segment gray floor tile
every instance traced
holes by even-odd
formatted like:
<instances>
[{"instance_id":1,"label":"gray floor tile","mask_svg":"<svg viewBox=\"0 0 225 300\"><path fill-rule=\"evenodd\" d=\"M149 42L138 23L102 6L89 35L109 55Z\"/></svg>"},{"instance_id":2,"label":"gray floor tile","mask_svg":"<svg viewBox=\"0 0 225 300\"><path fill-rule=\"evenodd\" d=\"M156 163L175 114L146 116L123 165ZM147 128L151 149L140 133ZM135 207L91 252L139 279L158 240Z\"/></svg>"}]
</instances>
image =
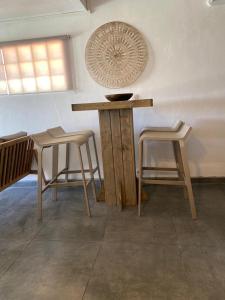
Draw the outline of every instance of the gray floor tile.
<instances>
[{"instance_id":1,"label":"gray floor tile","mask_svg":"<svg viewBox=\"0 0 225 300\"><path fill-rule=\"evenodd\" d=\"M180 217L182 216L186 216L190 217L191 216L189 207L188 202L184 197L184 193L183 188L170 186L150 186L152 187L147 186L145 189L149 196L142 206L142 214L153 218L157 216L163 216L172 217L176 216Z\"/></svg>"},{"instance_id":2,"label":"gray floor tile","mask_svg":"<svg viewBox=\"0 0 225 300\"><path fill-rule=\"evenodd\" d=\"M197 247L191 246L193 247L185 247L183 250L181 255L187 278L188 283L190 287L191 293L191 299L224 299L225 291L218 280L216 279L214 271L212 269L211 262L211 258L208 254L207 248L203 248Z\"/></svg>"},{"instance_id":3,"label":"gray floor tile","mask_svg":"<svg viewBox=\"0 0 225 300\"><path fill-rule=\"evenodd\" d=\"M110 213L107 221L105 233L105 241L125 242L134 242L138 243L143 242L145 243L152 242L153 238L153 223L152 219L144 217L138 217L136 209L127 209L120 213L116 208L112 213Z\"/></svg>"},{"instance_id":4,"label":"gray floor tile","mask_svg":"<svg viewBox=\"0 0 225 300\"><path fill-rule=\"evenodd\" d=\"M134 243L119 243L105 242L100 251L95 266L93 274L85 294L85 299L104 299L106 293L110 299L168 299L168 294L173 299L178 299L189 295L189 288L186 281L185 272L181 262L179 250L176 246L172 246L144 245L138 245Z\"/></svg>"},{"instance_id":5,"label":"gray floor tile","mask_svg":"<svg viewBox=\"0 0 225 300\"><path fill-rule=\"evenodd\" d=\"M0 280L0 299L14 300L15 299L69 299L81 299L88 281L90 272L97 255L99 247L99 243L80 243L68 242L66 243L57 241L45 242L35 241L26 249L20 258Z\"/></svg>"},{"instance_id":6,"label":"gray floor tile","mask_svg":"<svg viewBox=\"0 0 225 300\"><path fill-rule=\"evenodd\" d=\"M93 276L95 277L91 277L84 295L83 299L86 300L117 300L122 299L121 297L121 293L123 286L123 282L118 280L108 279L104 277L100 276Z\"/></svg>"},{"instance_id":7,"label":"gray floor tile","mask_svg":"<svg viewBox=\"0 0 225 300\"><path fill-rule=\"evenodd\" d=\"M200 217L195 221L187 217L181 218L175 218L173 219L177 233L178 243L182 245L191 246L212 246L225 247L225 233L223 230L224 226L220 228L216 226L212 226L211 222L208 222Z\"/></svg>"},{"instance_id":8,"label":"gray floor tile","mask_svg":"<svg viewBox=\"0 0 225 300\"><path fill-rule=\"evenodd\" d=\"M40 231L34 239L41 240L63 240L86 241L86 242L93 241L102 241L104 236L105 228L105 222L106 222L104 217L91 217L91 218L83 214L82 216L74 214L69 216L68 215L64 216L60 219L51 219L50 221L43 225Z\"/></svg>"},{"instance_id":9,"label":"gray floor tile","mask_svg":"<svg viewBox=\"0 0 225 300\"><path fill-rule=\"evenodd\" d=\"M148 212L150 211L145 210L142 216L138 217L136 208L132 208L130 209L126 209L122 212L118 212L118 210L115 210L109 214L108 220L106 225L105 240L108 241L123 241L141 243L150 243L173 244L177 244L177 237L174 224L172 218L165 211L160 214L154 214Z\"/></svg>"},{"instance_id":10,"label":"gray floor tile","mask_svg":"<svg viewBox=\"0 0 225 300\"><path fill-rule=\"evenodd\" d=\"M18 208L17 210L11 211L11 210L4 214L0 219L0 240L3 239L19 239L28 241L36 235L43 225L42 223L37 222L36 216L35 212L31 209L27 208Z\"/></svg>"},{"instance_id":11,"label":"gray floor tile","mask_svg":"<svg viewBox=\"0 0 225 300\"><path fill-rule=\"evenodd\" d=\"M137 208L126 208L121 213L118 209L109 207L103 203L94 203L92 196L90 201L93 218L88 218L84 210L82 189L76 188L58 190L58 201L54 202L51 197L51 191L46 192L44 204L44 218L42 223L36 221L36 195L35 184L26 186L22 183L0 193L0 300L7 300L15 299L22 300L64 299L129 300L161 299L172 300L224 299L225 291L225 190L224 185L194 185L194 190L199 216L197 221L191 220L189 205L185 199L181 188L156 186L146 187L148 198L143 205L143 216L139 218L137 214Z\"/></svg>"},{"instance_id":12,"label":"gray floor tile","mask_svg":"<svg viewBox=\"0 0 225 300\"><path fill-rule=\"evenodd\" d=\"M13 211L19 207L20 206L28 206L32 203L35 196L35 192L33 188L9 188L0 193L0 215L4 215L8 210Z\"/></svg>"},{"instance_id":13,"label":"gray floor tile","mask_svg":"<svg viewBox=\"0 0 225 300\"><path fill-rule=\"evenodd\" d=\"M211 271L213 275L213 279L218 282L218 283L223 290L225 290L225 252L223 247L209 247L205 249L204 248L206 259L208 262L210 267L210 271Z\"/></svg>"},{"instance_id":14,"label":"gray floor tile","mask_svg":"<svg viewBox=\"0 0 225 300\"><path fill-rule=\"evenodd\" d=\"M27 244L28 243L20 240L0 240L0 278L8 269L22 253Z\"/></svg>"}]
</instances>

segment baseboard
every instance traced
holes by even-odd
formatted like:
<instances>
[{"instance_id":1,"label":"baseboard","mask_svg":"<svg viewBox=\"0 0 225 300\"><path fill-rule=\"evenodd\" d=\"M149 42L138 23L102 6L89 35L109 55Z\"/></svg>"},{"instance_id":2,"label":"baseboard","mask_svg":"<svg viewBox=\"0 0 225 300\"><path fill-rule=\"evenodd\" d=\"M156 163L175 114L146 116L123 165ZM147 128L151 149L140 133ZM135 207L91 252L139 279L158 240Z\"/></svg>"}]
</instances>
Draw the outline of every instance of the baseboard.
<instances>
[{"instance_id":1,"label":"baseboard","mask_svg":"<svg viewBox=\"0 0 225 300\"><path fill-rule=\"evenodd\" d=\"M201 183L216 184L225 184L225 177L192 177L191 179L192 183Z\"/></svg>"},{"instance_id":2,"label":"baseboard","mask_svg":"<svg viewBox=\"0 0 225 300\"><path fill-rule=\"evenodd\" d=\"M192 183L200 183L217 184L225 184L225 177L210 176L208 177L192 177L191 179ZM168 179L168 177L149 177L149 179ZM31 170L30 174L36 174L37 176L37 170ZM170 177L170 179L173 179L173 177Z\"/></svg>"},{"instance_id":3,"label":"baseboard","mask_svg":"<svg viewBox=\"0 0 225 300\"><path fill-rule=\"evenodd\" d=\"M201 183L208 184L225 184L225 177L219 177L214 176L210 177L192 177L191 180L193 184L197 184ZM164 179L168 179L168 177L149 177L149 179L159 179L163 180ZM37 172L38 171L35 170L31 171L31 174L37 174ZM169 177L169 179L176 179L173 177ZM26 181L26 177L22 180L25 181Z\"/></svg>"}]
</instances>

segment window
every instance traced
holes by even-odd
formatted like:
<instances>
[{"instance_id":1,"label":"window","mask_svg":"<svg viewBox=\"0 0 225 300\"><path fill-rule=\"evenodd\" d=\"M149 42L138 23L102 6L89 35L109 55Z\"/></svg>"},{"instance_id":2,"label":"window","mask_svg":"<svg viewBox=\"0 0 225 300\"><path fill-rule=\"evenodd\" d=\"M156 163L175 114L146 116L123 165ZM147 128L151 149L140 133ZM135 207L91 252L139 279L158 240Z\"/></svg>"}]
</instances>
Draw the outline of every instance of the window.
<instances>
[{"instance_id":1,"label":"window","mask_svg":"<svg viewBox=\"0 0 225 300\"><path fill-rule=\"evenodd\" d=\"M57 91L64 91L70 89L72 86L71 75L69 71L68 54L68 39L67 35L62 37L58 37L43 39L30 40L10 42L8 43L0 43L0 94L10 94L33 93Z\"/></svg>"}]
</instances>

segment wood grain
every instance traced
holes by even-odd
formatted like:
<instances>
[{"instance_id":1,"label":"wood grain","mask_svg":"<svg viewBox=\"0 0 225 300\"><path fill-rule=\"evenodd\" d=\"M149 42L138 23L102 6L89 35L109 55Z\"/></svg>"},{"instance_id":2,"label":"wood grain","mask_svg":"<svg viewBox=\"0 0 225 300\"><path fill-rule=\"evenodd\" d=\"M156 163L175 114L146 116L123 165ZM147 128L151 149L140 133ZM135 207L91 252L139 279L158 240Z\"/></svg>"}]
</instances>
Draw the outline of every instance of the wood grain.
<instances>
[{"instance_id":1,"label":"wood grain","mask_svg":"<svg viewBox=\"0 0 225 300\"><path fill-rule=\"evenodd\" d=\"M54 145L52 148L52 178L54 178L58 173L58 163L59 151L59 147L58 145ZM57 199L57 190L58 189L54 188L52 190L52 195L53 201L56 201Z\"/></svg>"},{"instance_id":2,"label":"wood grain","mask_svg":"<svg viewBox=\"0 0 225 300\"><path fill-rule=\"evenodd\" d=\"M3 176L4 164L5 148L1 148L3 149L0 149L0 187L3 186Z\"/></svg>"},{"instance_id":3,"label":"wood grain","mask_svg":"<svg viewBox=\"0 0 225 300\"><path fill-rule=\"evenodd\" d=\"M136 177L135 158L134 147L134 143L133 120L133 116L132 111L131 109L127 109L125 110L120 110L121 130L122 141L122 145L123 167L125 176L124 177L124 183L126 198L126 205L137 205L137 200Z\"/></svg>"},{"instance_id":4,"label":"wood grain","mask_svg":"<svg viewBox=\"0 0 225 300\"><path fill-rule=\"evenodd\" d=\"M133 127L132 109L128 109L124 110L119 110L99 111L102 146L102 150L104 174L105 196L105 201L111 205L124 206L137 205L137 200L135 163L134 152Z\"/></svg>"},{"instance_id":5,"label":"wood grain","mask_svg":"<svg viewBox=\"0 0 225 300\"><path fill-rule=\"evenodd\" d=\"M104 110L123 109L133 108L144 107L149 107L153 106L153 100L151 99L145 99L141 100L137 100L123 101L105 102L89 103L76 104L72 104L72 111L76 111L93 110Z\"/></svg>"},{"instance_id":6,"label":"wood grain","mask_svg":"<svg viewBox=\"0 0 225 300\"><path fill-rule=\"evenodd\" d=\"M4 167L3 172L3 185L7 184L6 183L7 170L8 160L9 148L6 148L5 151Z\"/></svg>"},{"instance_id":7,"label":"wood grain","mask_svg":"<svg viewBox=\"0 0 225 300\"><path fill-rule=\"evenodd\" d=\"M15 170L13 170L15 163L16 148L14 145L12 155L12 163L11 170L10 174L11 172L10 177L10 181L14 180L13 179L13 171ZM1 174L1 170L0 172Z\"/></svg>"},{"instance_id":8,"label":"wood grain","mask_svg":"<svg viewBox=\"0 0 225 300\"><path fill-rule=\"evenodd\" d=\"M104 111L99 111L100 129L101 136L102 156L104 172L104 180L105 196L105 200L108 204L113 205L117 204L116 203L116 199L115 178L113 160L112 136L111 127L110 115L109 111L106 111L102 110Z\"/></svg>"},{"instance_id":9,"label":"wood grain","mask_svg":"<svg viewBox=\"0 0 225 300\"><path fill-rule=\"evenodd\" d=\"M120 114L119 110L111 110L110 113L111 126L112 134L112 140L113 156L113 160L114 174L115 180L116 200L116 204L121 207L126 203L126 196L124 186L124 175L122 147L121 122L120 124Z\"/></svg>"},{"instance_id":10,"label":"wood grain","mask_svg":"<svg viewBox=\"0 0 225 300\"><path fill-rule=\"evenodd\" d=\"M33 149L33 143L30 138L26 136L26 137L16 139L6 142L0 143L0 191L1 191L25 176L29 174L31 166Z\"/></svg>"}]
</instances>

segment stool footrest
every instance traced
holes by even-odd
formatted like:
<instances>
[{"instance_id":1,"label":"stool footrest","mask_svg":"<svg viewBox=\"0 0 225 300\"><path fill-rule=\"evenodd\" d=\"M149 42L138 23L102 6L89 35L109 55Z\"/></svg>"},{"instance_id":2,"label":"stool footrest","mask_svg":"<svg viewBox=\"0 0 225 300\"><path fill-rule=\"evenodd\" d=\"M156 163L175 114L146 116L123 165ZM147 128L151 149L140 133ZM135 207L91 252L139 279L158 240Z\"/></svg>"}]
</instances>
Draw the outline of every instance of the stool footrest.
<instances>
[{"instance_id":1,"label":"stool footrest","mask_svg":"<svg viewBox=\"0 0 225 300\"><path fill-rule=\"evenodd\" d=\"M161 185L179 185L184 186L185 184L185 182L184 181L175 179L173 180L169 179L171 180L154 179L142 179L141 182L144 183L150 184Z\"/></svg>"},{"instance_id":2,"label":"stool footrest","mask_svg":"<svg viewBox=\"0 0 225 300\"><path fill-rule=\"evenodd\" d=\"M57 182L53 183L48 186L50 188L58 188L67 187L78 186L82 186L83 184L84 183L80 180L76 180L78 181L71 181L61 182ZM88 186L91 181L92 180L86 180L86 186Z\"/></svg>"},{"instance_id":3,"label":"stool footrest","mask_svg":"<svg viewBox=\"0 0 225 300\"><path fill-rule=\"evenodd\" d=\"M81 173L81 170L62 170L60 175L63 174L74 174ZM94 173L98 170L97 166L93 169L93 173ZM87 173L90 172L90 171L91 170L87 169L82 170Z\"/></svg>"},{"instance_id":4,"label":"stool footrest","mask_svg":"<svg viewBox=\"0 0 225 300\"><path fill-rule=\"evenodd\" d=\"M143 170L147 170L158 171L178 171L178 168L173 168L159 167L142 167Z\"/></svg>"}]
</instances>

